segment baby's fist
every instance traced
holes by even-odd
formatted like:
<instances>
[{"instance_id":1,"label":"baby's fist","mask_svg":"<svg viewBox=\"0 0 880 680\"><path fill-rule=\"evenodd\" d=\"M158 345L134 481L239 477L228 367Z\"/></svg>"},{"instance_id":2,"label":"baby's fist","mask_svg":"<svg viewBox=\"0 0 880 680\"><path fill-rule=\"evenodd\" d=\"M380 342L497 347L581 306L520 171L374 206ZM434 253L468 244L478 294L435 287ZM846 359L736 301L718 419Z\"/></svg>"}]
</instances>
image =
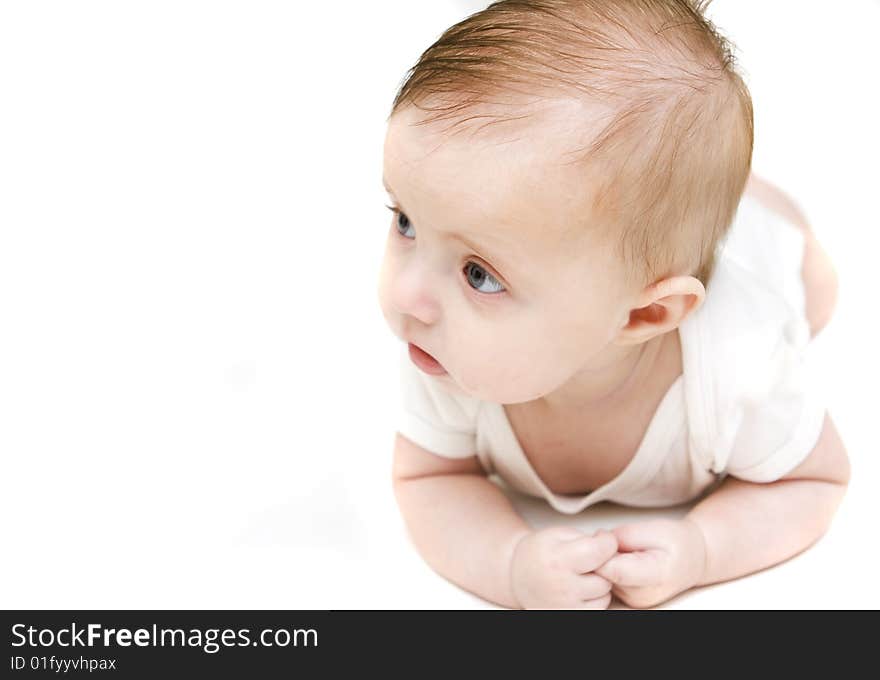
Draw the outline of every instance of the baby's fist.
<instances>
[{"instance_id":1,"label":"baby's fist","mask_svg":"<svg viewBox=\"0 0 880 680\"><path fill-rule=\"evenodd\" d=\"M610 605L612 584L604 578L592 572L616 554L618 546L615 534L601 530L591 536L572 528L564 527L552 527L527 534L516 545L511 560L511 582L513 593L520 607L526 609L605 609Z\"/></svg>"}]
</instances>

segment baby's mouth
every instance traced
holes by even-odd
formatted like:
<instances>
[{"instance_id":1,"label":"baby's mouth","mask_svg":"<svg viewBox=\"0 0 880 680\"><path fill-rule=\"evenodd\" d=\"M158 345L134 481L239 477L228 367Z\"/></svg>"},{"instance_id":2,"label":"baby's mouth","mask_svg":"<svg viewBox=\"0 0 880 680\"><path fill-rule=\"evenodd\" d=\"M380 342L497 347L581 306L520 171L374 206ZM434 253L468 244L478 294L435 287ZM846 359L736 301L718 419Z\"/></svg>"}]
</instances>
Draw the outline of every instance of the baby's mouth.
<instances>
[{"instance_id":1,"label":"baby's mouth","mask_svg":"<svg viewBox=\"0 0 880 680\"><path fill-rule=\"evenodd\" d=\"M414 364L424 372L431 375L445 375L447 372L439 362L432 356L414 344L408 342L408 348L410 357Z\"/></svg>"}]
</instances>

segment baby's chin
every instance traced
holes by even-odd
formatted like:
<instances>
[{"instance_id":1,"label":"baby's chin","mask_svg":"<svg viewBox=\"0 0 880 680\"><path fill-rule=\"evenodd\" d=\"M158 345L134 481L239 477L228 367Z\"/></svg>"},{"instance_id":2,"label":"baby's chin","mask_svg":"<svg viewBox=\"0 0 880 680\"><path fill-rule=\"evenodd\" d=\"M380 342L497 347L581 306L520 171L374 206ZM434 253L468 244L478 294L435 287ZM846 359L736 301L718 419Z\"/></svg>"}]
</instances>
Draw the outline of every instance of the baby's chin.
<instances>
[{"instance_id":1,"label":"baby's chin","mask_svg":"<svg viewBox=\"0 0 880 680\"><path fill-rule=\"evenodd\" d=\"M454 380L448 372L441 375L431 376L434 381L443 389L449 393L468 397L472 397L474 396L461 387L458 382Z\"/></svg>"},{"instance_id":2,"label":"baby's chin","mask_svg":"<svg viewBox=\"0 0 880 680\"><path fill-rule=\"evenodd\" d=\"M465 388L448 373L432 377L443 390L451 394L493 403L506 404L517 403L534 400L536 396L526 396L495 392L491 394L477 393L471 390Z\"/></svg>"}]
</instances>

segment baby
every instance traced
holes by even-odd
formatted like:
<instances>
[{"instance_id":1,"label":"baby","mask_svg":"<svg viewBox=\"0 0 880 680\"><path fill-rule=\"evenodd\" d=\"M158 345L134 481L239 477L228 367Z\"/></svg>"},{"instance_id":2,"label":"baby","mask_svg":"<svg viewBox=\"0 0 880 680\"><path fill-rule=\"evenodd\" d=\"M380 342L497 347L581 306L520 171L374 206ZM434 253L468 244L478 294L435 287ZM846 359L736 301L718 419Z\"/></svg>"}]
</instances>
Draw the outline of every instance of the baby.
<instances>
[{"instance_id":1,"label":"baby","mask_svg":"<svg viewBox=\"0 0 880 680\"><path fill-rule=\"evenodd\" d=\"M401 398L393 464L393 490L414 545L429 565L450 581L499 605L515 608L607 608L613 595L632 607L651 607L693 587L732 579L779 563L807 548L824 534L848 486L849 459L803 359L806 343L829 319L836 296L836 274L800 212L777 188L749 176L754 136L750 93L734 68L730 46L692 0L501 0L450 28L421 56L404 81L391 109L384 149L384 180L392 214L378 290L382 313L401 345ZM640 507L668 506L699 500L682 519L632 523L589 535L566 526L534 530L518 515L499 484L545 499L559 512L571 514L604 500Z\"/></svg>"}]
</instances>

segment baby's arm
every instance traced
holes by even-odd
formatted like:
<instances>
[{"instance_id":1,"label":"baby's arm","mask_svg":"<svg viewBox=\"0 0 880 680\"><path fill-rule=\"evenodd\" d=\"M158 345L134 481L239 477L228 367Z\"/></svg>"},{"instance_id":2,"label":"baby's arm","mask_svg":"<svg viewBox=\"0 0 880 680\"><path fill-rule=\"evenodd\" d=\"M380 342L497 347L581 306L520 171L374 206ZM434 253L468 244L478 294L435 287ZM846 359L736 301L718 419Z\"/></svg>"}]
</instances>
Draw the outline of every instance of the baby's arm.
<instances>
[{"instance_id":1,"label":"baby's arm","mask_svg":"<svg viewBox=\"0 0 880 680\"><path fill-rule=\"evenodd\" d=\"M451 581L480 596L506 607L514 608L518 606L511 589L510 576L510 562L513 550L520 538L530 533L531 529L516 512L503 492L486 477L478 460L474 457L462 459L445 458L426 452L398 433L396 437L392 476L395 496L416 548L433 569Z\"/></svg>"},{"instance_id":2,"label":"baby's arm","mask_svg":"<svg viewBox=\"0 0 880 680\"><path fill-rule=\"evenodd\" d=\"M595 571L614 584L613 593L631 607L653 607L690 588L733 579L773 566L806 549L825 533L846 491L850 475L849 461L841 440L826 412L823 430L814 448L804 461L787 474L772 482L751 482L731 475L712 493L694 506L686 516L677 520L661 519L615 526L620 552Z\"/></svg>"},{"instance_id":3,"label":"baby's arm","mask_svg":"<svg viewBox=\"0 0 880 680\"><path fill-rule=\"evenodd\" d=\"M526 524L500 489L488 479L475 456L462 459L445 458L426 451L398 433L395 442L393 481L395 496L415 546L423 558L436 572L457 585L486 599L510 608L567 608L606 609L611 601L611 582L593 572L615 554L618 546L613 533L600 531L591 536L570 527L550 527L535 531Z\"/></svg>"},{"instance_id":4,"label":"baby's arm","mask_svg":"<svg viewBox=\"0 0 880 680\"><path fill-rule=\"evenodd\" d=\"M706 559L703 577L697 586L733 579L777 564L805 550L825 533L846 491L850 475L849 461L842 442L828 414L815 448L803 463L775 482L757 484L729 476L719 488L693 508L686 516L701 528L705 539Z\"/></svg>"}]
</instances>

